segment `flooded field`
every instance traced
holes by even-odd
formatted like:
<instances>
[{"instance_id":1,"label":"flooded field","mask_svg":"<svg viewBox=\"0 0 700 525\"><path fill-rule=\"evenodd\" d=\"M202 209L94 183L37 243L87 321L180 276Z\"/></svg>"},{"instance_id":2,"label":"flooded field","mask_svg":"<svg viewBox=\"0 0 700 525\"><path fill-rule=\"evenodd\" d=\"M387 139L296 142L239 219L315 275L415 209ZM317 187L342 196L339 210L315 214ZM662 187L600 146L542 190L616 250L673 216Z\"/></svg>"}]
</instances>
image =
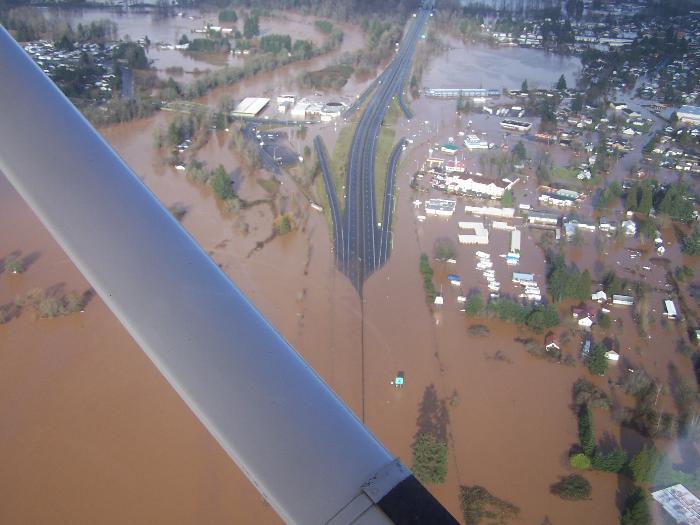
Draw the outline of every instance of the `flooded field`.
<instances>
[{"instance_id":1,"label":"flooded field","mask_svg":"<svg viewBox=\"0 0 700 525\"><path fill-rule=\"evenodd\" d=\"M207 24L242 29L242 13L237 24L218 22L218 12L184 8L180 12L167 15L147 11L115 9L40 8L48 18L70 21L73 25L84 24L107 18L117 23L117 33L120 38L141 39L147 36L151 43L147 50L147 55L160 78L165 79L171 76L180 82L188 83L204 72L226 66L243 66L247 57L228 53L190 52L162 47L158 44L175 45L183 35L191 39L204 36L193 31L205 28ZM260 36L277 33L290 35L292 40L301 39L309 40L318 46L323 44L325 36L314 24L316 18L297 14L272 12L270 16L260 17ZM327 55L302 64L278 77L288 76L295 81L297 76L303 72L325 66L327 62L335 61L341 53L352 51L363 46L362 30L349 24L334 22L344 33L343 43L339 49Z\"/></svg>"},{"instance_id":2,"label":"flooded field","mask_svg":"<svg viewBox=\"0 0 700 525\"><path fill-rule=\"evenodd\" d=\"M431 60L423 82L425 86L433 88L463 88L520 89L523 80L527 79L530 88L549 88L556 83L561 74L565 75L568 85L574 86L581 67L580 60L576 57L566 57L533 49L514 47L495 48L484 45L469 45L450 38L448 51Z\"/></svg>"},{"instance_id":3,"label":"flooded field","mask_svg":"<svg viewBox=\"0 0 700 525\"><path fill-rule=\"evenodd\" d=\"M221 208L209 188L197 185L165 162L166 153L153 147L154 132L174 118L168 113L99 130L164 205L181 204L186 211L182 224L291 344L402 462L411 465L411 444L420 428L421 407L446 407L435 424L449 443L448 479L443 486L429 488L459 518L458 486L478 484L522 509L517 523L605 524L618 522L624 488L616 475L594 472L584 474L594 487L591 501L566 502L551 494L548 486L571 472L567 454L577 439L576 419L571 409L571 386L584 376L628 407L633 402L614 385L626 366L642 366L661 381L674 382L668 365L673 363L683 379L691 377L687 359L675 350L679 327L659 322L650 325L646 341L639 338L629 307L617 307L612 311L622 359L604 378L592 378L580 361L581 333L562 307L563 353L572 357L576 366L554 364L531 357L515 339L534 335L494 319L465 319L446 274L459 273L464 293L476 287L486 296L484 277L474 268L476 247L459 245L456 265L434 262L436 287L444 291L445 305L433 313L426 304L418 267L420 253L432 253L434 242L443 236L456 240L458 220L469 220L461 198L453 218L418 220L414 201L441 194L411 191L409 182L432 146L469 129L511 149L522 137L503 133L497 119L484 115L457 116L454 102L422 99L410 103L417 116L409 123L400 118L396 136L413 137L397 174L397 208L392 257L365 285L362 302L346 278L336 270L325 215L314 211L287 174L282 175L277 193L271 196L258 181L271 178L268 173L244 171L224 132L216 132L192 157L233 173L237 191L242 199L270 201L232 214ZM64 521L203 523L279 523L279 519L187 409L97 296L83 313L57 319L34 319L30 311L0 327L0 448L4 466L0 487L6 496L0 512L1 523ZM550 86L563 72L572 84L579 66L576 59L563 59L532 50L473 48L455 49L435 58L422 79L430 87L519 87L524 77L533 85ZM4 178L0 181L0 206L10 220L0 221L0 259L17 250L28 262L24 275L0 274L0 306L33 288L58 285L82 291L89 286ZM650 253L631 259L629 249L640 248L634 239L607 240L596 249L595 234L584 234L584 245L567 247L567 260L591 271L595 282L608 267L644 278L653 288L646 297L652 314L658 318L664 296L665 266ZM296 88L296 78L302 71L322 67L337 58L337 52L213 91L200 101L214 106L222 96L271 96ZM204 22L176 17L162 27L160 21L125 17L118 32L167 40ZM534 273L544 292L545 257L539 245L542 233L519 225L523 233L521 262L514 270ZM606 436L634 451L646 440L613 420L608 411L595 410L594 427L598 440ZM488 250L504 294L517 292L501 255L509 248L509 232L492 231ZM299 229L256 248L269 237L276 211L282 209L293 217ZM341 125L333 123L311 126L306 139L294 144L301 150L319 132L331 149ZM526 167L514 189L520 203L536 199L536 179ZM526 140L529 156L547 148L557 163L567 163L573 152ZM660 442L679 462L691 457L695 446ZM344 51L362 46L362 32L345 26ZM683 260L667 227L663 232L672 267ZM352 80L336 96L354 97L368 82ZM260 22L265 31L280 31L285 21L267 17ZM469 336L468 327L479 323L489 330L489 337ZM660 395L659 406L671 410L674 403L668 389ZM464 157L470 171L481 169L477 154ZM396 389L391 383L399 370L405 374L405 387Z\"/></svg>"}]
</instances>

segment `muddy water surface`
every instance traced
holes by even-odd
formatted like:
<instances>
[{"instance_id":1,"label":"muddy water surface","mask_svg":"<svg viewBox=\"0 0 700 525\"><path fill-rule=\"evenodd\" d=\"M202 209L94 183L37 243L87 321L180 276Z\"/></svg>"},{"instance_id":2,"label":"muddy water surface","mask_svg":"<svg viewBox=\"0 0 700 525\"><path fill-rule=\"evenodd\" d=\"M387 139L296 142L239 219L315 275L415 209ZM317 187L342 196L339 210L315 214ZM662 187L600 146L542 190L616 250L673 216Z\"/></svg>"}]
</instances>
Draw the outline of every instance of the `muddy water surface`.
<instances>
[{"instance_id":1,"label":"muddy water surface","mask_svg":"<svg viewBox=\"0 0 700 525\"><path fill-rule=\"evenodd\" d=\"M421 252L430 253L437 237L457 238L457 220L468 220L461 202L453 219L418 222L412 201L432 194L413 194L408 181L427 154L427 147L469 127L454 114L454 101L436 102L422 98L411 105L418 115L410 123L400 122L397 135L416 136L397 173L398 199L392 258L365 285L363 302L335 267L324 216L311 210L285 175L274 203L291 212L300 229L254 250L269 234L274 213L264 204L230 216L216 203L209 189L194 184L163 162L163 153L152 148L153 131L174 117L167 114L102 130L104 136L164 204L183 203L188 211L181 223L275 326L392 451L411 464L410 446L418 429L419 406L427 389L445 403L447 416L437 423L450 444L448 483L430 489L459 517L458 486L478 484L521 508L519 523L540 523L547 515L554 524L617 523L620 500L618 477L599 473L586 473L594 488L592 501L567 503L549 494L549 485L570 472L566 454L577 438L575 418L569 406L571 386L579 376L590 378L579 360L580 333L564 345L564 352L574 357L578 366L566 367L533 359L514 338L524 335L510 325L491 320L478 320L491 330L488 338L469 337L466 320L446 279L447 272L461 274L464 290L484 287L483 277L474 268L474 248L459 246L456 268L436 265L435 284L445 292L445 307L434 313L426 306L417 264ZM45 522L59 516L66 521L204 523L275 523L279 520L172 391L97 297L83 314L56 320L34 320L29 313L0 327L1 418L0 445L5 466L0 485L8 496L0 517L8 523ZM7 183L0 179L0 205L13 220L0 223L0 257L17 250L34 261L22 277L0 274L0 305L33 287L63 283L67 289L81 290L89 286ZM687 366L673 347L675 327L651 326L649 342L639 340L628 309L612 313L624 328L617 332L623 356L661 378L668 377L668 362L674 362L687 377ZM242 173L225 134L217 134L195 156L213 166L219 163L236 175L237 188L246 200L266 197L257 180L263 173ZM332 58L318 58L303 66L294 65L214 92L204 100L214 104L221 95L275 94L294 87L293 77L305 68L321 66ZM631 239L596 253L590 237L586 246L569 251L569 258L599 276L606 265L640 265L626 256ZM595 411L595 432L635 449L644 442L637 434L619 427L606 412ZM523 230L523 255L519 270L535 273L544 290L544 258L536 243L540 234ZM488 248L505 291L510 290L510 270L497 255L508 249L508 234L496 231ZM472 130L487 133L490 141L515 145L517 136L503 136L495 119L473 118ZM319 131L331 144L340 129L331 124L309 130L309 138ZM404 372L407 384L399 390L390 383L398 371ZM661 284L663 271L653 265L646 279ZM534 192L534 182L525 180L517 186L519 193ZM649 294L649 304L658 311L660 295ZM427 75L423 83L432 85L441 78ZM670 395L662 394L660 403L670 407ZM562 74L552 65L552 83ZM605 377L593 381L609 390ZM478 156L466 157L477 170Z\"/></svg>"}]
</instances>

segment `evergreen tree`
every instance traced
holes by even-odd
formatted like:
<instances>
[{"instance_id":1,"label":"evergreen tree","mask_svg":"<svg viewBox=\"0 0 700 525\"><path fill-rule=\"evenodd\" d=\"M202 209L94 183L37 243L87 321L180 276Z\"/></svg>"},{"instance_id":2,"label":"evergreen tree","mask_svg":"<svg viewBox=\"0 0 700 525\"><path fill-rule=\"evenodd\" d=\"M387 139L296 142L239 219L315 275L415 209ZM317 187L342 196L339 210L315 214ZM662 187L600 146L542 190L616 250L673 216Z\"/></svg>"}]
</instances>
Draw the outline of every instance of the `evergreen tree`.
<instances>
[{"instance_id":1,"label":"evergreen tree","mask_svg":"<svg viewBox=\"0 0 700 525\"><path fill-rule=\"evenodd\" d=\"M632 494L627 499L625 503L625 508L620 525L651 525L652 521L647 494L642 488L636 487Z\"/></svg>"},{"instance_id":2,"label":"evergreen tree","mask_svg":"<svg viewBox=\"0 0 700 525\"><path fill-rule=\"evenodd\" d=\"M692 230L690 234L684 238L682 247L682 251L687 255L696 256L700 255L700 229L696 224Z\"/></svg>"},{"instance_id":3,"label":"evergreen tree","mask_svg":"<svg viewBox=\"0 0 700 525\"><path fill-rule=\"evenodd\" d=\"M413 464L411 469L416 478L422 483L439 484L444 483L447 473L447 444L436 441L434 437L428 434L423 434L418 437L413 447Z\"/></svg>"},{"instance_id":4,"label":"evergreen tree","mask_svg":"<svg viewBox=\"0 0 700 525\"><path fill-rule=\"evenodd\" d=\"M553 484L550 488L551 492L559 496L563 499L570 500L581 500L589 498L591 491L591 485L583 476L576 474L564 477L557 483Z\"/></svg>"},{"instance_id":5,"label":"evergreen tree","mask_svg":"<svg viewBox=\"0 0 700 525\"><path fill-rule=\"evenodd\" d=\"M625 200L625 210L636 212L639 206L639 199L638 188L636 185L631 188L626 195Z\"/></svg>"},{"instance_id":6,"label":"evergreen tree","mask_svg":"<svg viewBox=\"0 0 700 525\"><path fill-rule=\"evenodd\" d=\"M505 190L501 198L501 205L504 207L508 208L512 208L514 204L514 198L512 190L508 189L509 190Z\"/></svg>"},{"instance_id":7,"label":"evergreen tree","mask_svg":"<svg viewBox=\"0 0 700 525\"><path fill-rule=\"evenodd\" d=\"M639 202L637 207L637 211L642 214L648 216L651 210L652 206L652 200L653 194L651 186L646 183L641 189L641 195L639 198Z\"/></svg>"},{"instance_id":8,"label":"evergreen tree","mask_svg":"<svg viewBox=\"0 0 700 525\"><path fill-rule=\"evenodd\" d=\"M524 79L521 85L521 91L523 92L527 92L529 91L527 79Z\"/></svg>"},{"instance_id":9,"label":"evergreen tree","mask_svg":"<svg viewBox=\"0 0 700 525\"><path fill-rule=\"evenodd\" d=\"M579 113L583 108L583 97L581 94L577 94L573 99L572 101L571 108L574 113Z\"/></svg>"},{"instance_id":10,"label":"evergreen tree","mask_svg":"<svg viewBox=\"0 0 700 525\"><path fill-rule=\"evenodd\" d=\"M586 360L586 365L592 374L602 376L606 373L608 366L608 360L605 355L606 349L604 345L600 343L594 345L589 355Z\"/></svg>"},{"instance_id":11,"label":"evergreen tree","mask_svg":"<svg viewBox=\"0 0 700 525\"><path fill-rule=\"evenodd\" d=\"M235 194L232 186L232 182L222 165L219 165L214 172L213 176L211 179L211 186L217 198L221 200L226 200L235 196Z\"/></svg>"},{"instance_id":12,"label":"evergreen tree","mask_svg":"<svg viewBox=\"0 0 700 525\"><path fill-rule=\"evenodd\" d=\"M662 456L655 447L644 446L642 450L629 462L629 469L633 479L639 483L651 483L662 460Z\"/></svg>"},{"instance_id":13,"label":"evergreen tree","mask_svg":"<svg viewBox=\"0 0 700 525\"><path fill-rule=\"evenodd\" d=\"M564 75L562 74L559 79L556 85L556 89L559 91L564 91L567 89L567 85L566 80Z\"/></svg>"},{"instance_id":14,"label":"evergreen tree","mask_svg":"<svg viewBox=\"0 0 700 525\"><path fill-rule=\"evenodd\" d=\"M219 12L218 18L219 22L230 22L234 23L237 22L238 18L236 11L233 9L226 9Z\"/></svg>"},{"instance_id":15,"label":"evergreen tree","mask_svg":"<svg viewBox=\"0 0 700 525\"><path fill-rule=\"evenodd\" d=\"M579 409L578 418L578 430L579 442L586 456L590 458L593 457L595 450L595 439L593 435L592 420L592 414L587 404L583 404Z\"/></svg>"},{"instance_id":16,"label":"evergreen tree","mask_svg":"<svg viewBox=\"0 0 700 525\"><path fill-rule=\"evenodd\" d=\"M249 39L259 35L260 31L259 26L259 19L256 14L252 14L244 18L244 27L243 34L246 39Z\"/></svg>"},{"instance_id":17,"label":"evergreen tree","mask_svg":"<svg viewBox=\"0 0 700 525\"><path fill-rule=\"evenodd\" d=\"M512 154L514 159L522 162L526 160L527 156L526 148L521 140L513 147Z\"/></svg>"},{"instance_id":18,"label":"evergreen tree","mask_svg":"<svg viewBox=\"0 0 700 525\"><path fill-rule=\"evenodd\" d=\"M483 310L484 306L484 302L480 293L475 293L468 299L465 306L465 310L466 314L473 317L481 314Z\"/></svg>"},{"instance_id":19,"label":"evergreen tree","mask_svg":"<svg viewBox=\"0 0 700 525\"><path fill-rule=\"evenodd\" d=\"M618 448L608 453L604 453L598 450L597 449L591 461L591 464L594 469L603 471L616 473L622 471L627 459L627 454L623 449Z\"/></svg>"}]
</instances>

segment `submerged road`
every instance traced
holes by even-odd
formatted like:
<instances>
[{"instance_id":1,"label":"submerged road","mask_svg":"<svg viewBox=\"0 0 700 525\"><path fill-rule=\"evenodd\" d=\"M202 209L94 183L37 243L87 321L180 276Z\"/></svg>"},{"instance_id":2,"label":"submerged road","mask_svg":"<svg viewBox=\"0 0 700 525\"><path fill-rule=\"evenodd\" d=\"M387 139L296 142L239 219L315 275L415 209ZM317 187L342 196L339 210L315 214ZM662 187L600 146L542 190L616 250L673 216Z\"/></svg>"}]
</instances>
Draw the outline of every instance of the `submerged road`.
<instances>
[{"instance_id":1,"label":"submerged road","mask_svg":"<svg viewBox=\"0 0 700 525\"><path fill-rule=\"evenodd\" d=\"M375 159L380 127L393 98L398 97L405 114L410 114L401 99L411 67L416 45L421 38L433 3L429 1L419 10L413 23L406 34L395 58L378 78L373 89L366 92L366 96L369 100L358 124L349 153L346 187L347 191L345 207L340 228L334 227L336 252L339 268L346 274L361 295L363 284L367 277L386 262L389 252L389 233L393 203L393 176L401 149L397 147L392 154L383 202L384 211L382 225L378 225L375 198ZM334 200L336 194L321 147L317 142L316 147L328 193L334 224L338 215L338 204Z\"/></svg>"},{"instance_id":2,"label":"submerged road","mask_svg":"<svg viewBox=\"0 0 700 525\"><path fill-rule=\"evenodd\" d=\"M383 266L386 262L390 253L391 243L390 235L393 216L394 200L394 182L398 161L406 141L402 138L395 147L390 157L387 174L386 186L383 205L383 211L380 231L379 254L379 267Z\"/></svg>"}]
</instances>

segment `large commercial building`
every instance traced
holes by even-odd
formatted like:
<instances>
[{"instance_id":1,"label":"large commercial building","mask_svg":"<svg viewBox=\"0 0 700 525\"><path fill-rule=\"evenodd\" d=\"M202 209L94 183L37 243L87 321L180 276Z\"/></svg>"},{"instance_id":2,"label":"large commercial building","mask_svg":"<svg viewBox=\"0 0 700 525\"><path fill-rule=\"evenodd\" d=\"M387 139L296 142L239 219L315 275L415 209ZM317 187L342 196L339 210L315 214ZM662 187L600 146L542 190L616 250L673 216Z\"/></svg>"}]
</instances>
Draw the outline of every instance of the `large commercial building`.
<instances>
[{"instance_id":1,"label":"large commercial building","mask_svg":"<svg viewBox=\"0 0 700 525\"><path fill-rule=\"evenodd\" d=\"M500 122L500 126L505 129L510 130L525 132L529 131L532 127L532 123L511 119L505 119Z\"/></svg>"},{"instance_id":2,"label":"large commercial building","mask_svg":"<svg viewBox=\"0 0 700 525\"><path fill-rule=\"evenodd\" d=\"M474 194L494 198L499 198L503 195L505 191L510 185L501 181L484 179L470 177L450 176L446 176L445 185L447 190L455 193L470 194Z\"/></svg>"},{"instance_id":3,"label":"large commercial building","mask_svg":"<svg viewBox=\"0 0 700 525\"><path fill-rule=\"evenodd\" d=\"M456 206L456 201L452 200L438 199L431 199L425 202L425 210L428 215L434 215L447 217L451 217L455 210Z\"/></svg>"},{"instance_id":4,"label":"large commercial building","mask_svg":"<svg viewBox=\"0 0 700 525\"><path fill-rule=\"evenodd\" d=\"M469 98L492 97L497 97L501 94L499 90L495 89L469 88L427 88L424 93L427 97L442 98L454 98L465 97Z\"/></svg>"},{"instance_id":5,"label":"large commercial building","mask_svg":"<svg viewBox=\"0 0 700 525\"><path fill-rule=\"evenodd\" d=\"M242 100L238 105L233 112L233 116L250 117L255 117L266 107L270 100L269 98L249 97Z\"/></svg>"}]
</instances>

